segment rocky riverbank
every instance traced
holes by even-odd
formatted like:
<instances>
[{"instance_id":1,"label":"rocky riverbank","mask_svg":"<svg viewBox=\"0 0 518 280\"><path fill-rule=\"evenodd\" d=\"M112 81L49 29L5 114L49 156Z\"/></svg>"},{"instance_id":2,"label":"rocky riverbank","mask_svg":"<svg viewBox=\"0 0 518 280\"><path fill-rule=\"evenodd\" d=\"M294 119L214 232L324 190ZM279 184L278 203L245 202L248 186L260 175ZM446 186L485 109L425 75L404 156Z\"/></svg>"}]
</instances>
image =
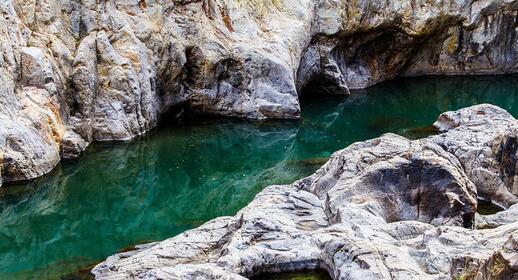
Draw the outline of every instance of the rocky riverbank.
<instances>
[{"instance_id":1,"label":"rocky riverbank","mask_svg":"<svg viewBox=\"0 0 518 280\"><path fill-rule=\"evenodd\" d=\"M165 241L139 246L138 250L114 255L93 269L96 279L243 279L265 272L274 272L321 268L327 270L334 279L515 279L518 275L518 223L515 218L518 212L516 183L518 146L516 145L518 121L505 111L495 106L484 104L442 114L434 125L443 133L414 141L392 134L387 134L375 139L356 143L333 154L330 160L314 174L289 185L267 187L246 207L232 217L217 218L197 228ZM502 206L507 210L491 215L477 215L477 197Z\"/></svg>"},{"instance_id":2,"label":"rocky riverbank","mask_svg":"<svg viewBox=\"0 0 518 280\"><path fill-rule=\"evenodd\" d=\"M60 0L23 1L6 0L0 4L0 49L0 172L2 181L8 182L32 179L47 173L63 158L76 158L92 141L128 140L151 130L164 114L202 113L245 118L300 118L299 96L307 88L316 87L331 93L348 93L350 89L362 88L394 77L430 74L488 74L516 72L518 58L517 29L518 0L444 1L409 1L271 0L223 1L219 0L173 1L138 0L122 1Z\"/></svg>"}]
</instances>

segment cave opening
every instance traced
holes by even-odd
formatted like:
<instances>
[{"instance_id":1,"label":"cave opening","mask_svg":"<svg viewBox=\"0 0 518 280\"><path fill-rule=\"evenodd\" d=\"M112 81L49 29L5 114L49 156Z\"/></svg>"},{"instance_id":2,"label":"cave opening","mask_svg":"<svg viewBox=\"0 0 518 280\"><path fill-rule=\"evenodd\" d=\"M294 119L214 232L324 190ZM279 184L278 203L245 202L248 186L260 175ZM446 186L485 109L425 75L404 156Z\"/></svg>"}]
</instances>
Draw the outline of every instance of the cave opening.
<instances>
[{"instance_id":1,"label":"cave opening","mask_svg":"<svg viewBox=\"0 0 518 280\"><path fill-rule=\"evenodd\" d=\"M349 90L338 84L337 81L320 75L312 78L303 88L299 90L299 98L301 99L308 98L317 97L325 95L341 95L345 96L350 94Z\"/></svg>"}]
</instances>

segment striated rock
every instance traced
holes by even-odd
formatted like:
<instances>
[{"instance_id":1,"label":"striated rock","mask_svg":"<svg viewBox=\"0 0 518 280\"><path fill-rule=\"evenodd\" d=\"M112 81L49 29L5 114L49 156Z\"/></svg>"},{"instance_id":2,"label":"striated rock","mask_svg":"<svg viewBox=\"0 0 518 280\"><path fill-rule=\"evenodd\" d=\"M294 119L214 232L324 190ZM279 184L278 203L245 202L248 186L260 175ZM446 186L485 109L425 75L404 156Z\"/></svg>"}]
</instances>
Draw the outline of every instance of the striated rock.
<instances>
[{"instance_id":1,"label":"striated rock","mask_svg":"<svg viewBox=\"0 0 518 280\"><path fill-rule=\"evenodd\" d=\"M363 88L394 77L433 74L460 74L511 73L517 71L518 51L516 23L518 4L516 0L449 1L356 1L334 0L227 1L217 0L189 1L120 0L112 1L67 0L18 1L6 0L0 6L3 16L0 20L0 114L5 122L16 122L15 114L23 97L23 88L28 86L47 90L59 105L58 119L66 129L59 142L58 152L62 158L75 158L93 141L128 140L152 129L163 114L173 111L177 116L187 112L256 119L273 118L297 119L300 115L299 97L307 88L318 87L329 93L349 93L349 89ZM23 144L25 153L40 153L45 145ZM5 181L33 178L11 177L11 172L1 172ZM29 130L32 125L12 123L7 125ZM48 167L54 165L54 159L46 156ZM9 165L26 168L24 163L12 162ZM7 129L3 129L0 138L6 138ZM25 170L19 170L18 174L31 174ZM2 150L11 150L12 146L6 145ZM48 148L43 153L55 153Z\"/></svg>"},{"instance_id":2,"label":"striated rock","mask_svg":"<svg viewBox=\"0 0 518 280\"><path fill-rule=\"evenodd\" d=\"M51 66L42 49L33 47L29 47L21 49L21 83L26 86L43 87L47 84L53 82L54 73Z\"/></svg>"},{"instance_id":3,"label":"striated rock","mask_svg":"<svg viewBox=\"0 0 518 280\"><path fill-rule=\"evenodd\" d=\"M478 260L467 257L463 259L458 259L454 261L452 268L453 275L458 279L503 279L507 280L516 279L518 276L518 241L515 234L512 234L509 238L488 260Z\"/></svg>"},{"instance_id":4,"label":"striated rock","mask_svg":"<svg viewBox=\"0 0 518 280\"><path fill-rule=\"evenodd\" d=\"M346 85L350 89L363 88L397 76L411 76L431 74L487 74L516 72L517 62L516 40L506 40L507 35L516 34L516 9L518 5L516 1L452 1L446 2L430 1L321 1L316 12L315 24L319 30L307 50L298 73L298 85L303 88L311 79L316 80L317 84L333 82L340 93Z\"/></svg>"},{"instance_id":5,"label":"striated rock","mask_svg":"<svg viewBox=\"0 0 518 280\"><path fill-rule=\"evenodd\" d=\"M504 182L512 170L516 171L515 162L510 159L515 152L510 141L514 132L510 129L517 121L500 108L485 104L442 114L435 125L446 133L412 141L397 135L387 134L375 139L356 143L343 150L334 153L330 160L313 175L286 186L269 186L259 193L249 205L232 217L221 217L171 239L142 246L137 250L112 256L91 271L99 279L239 279L267 272L279 272L312 269L326 269L334 279L513 279L518 275L516 264L518 253L516 242L518 223L514 218L518 209L516 205L494 215L476 215L477 196L500 198L505 187L508 206L514 195ZM498 161L493 166L470 156L471 152L459 152L469 146L479 150L485 146L484 156L507 159ZM501 176L504 180L492 189L474 170L490 170L495 177ZM459 148L450 150L448 143L452 143Z\"/></svg>"},{"instance_id":6,"label":"striated rock","mask_svg":"<svg viewBox=\"0 0 518 280\"><path fill-rule=\"evenodd\" d=\"M32 179L44 175L53 169L60 159L59 152L59 148L65 129L59 117L59 105L47 90L30 87L25 87L20 93L22 97L19 104L19 111L13 116L14 120L8 120L1 118L5 124L0 129L0 140L4 148L2 166L2 176L5 182Z\"/></svg>"}]
</instances>

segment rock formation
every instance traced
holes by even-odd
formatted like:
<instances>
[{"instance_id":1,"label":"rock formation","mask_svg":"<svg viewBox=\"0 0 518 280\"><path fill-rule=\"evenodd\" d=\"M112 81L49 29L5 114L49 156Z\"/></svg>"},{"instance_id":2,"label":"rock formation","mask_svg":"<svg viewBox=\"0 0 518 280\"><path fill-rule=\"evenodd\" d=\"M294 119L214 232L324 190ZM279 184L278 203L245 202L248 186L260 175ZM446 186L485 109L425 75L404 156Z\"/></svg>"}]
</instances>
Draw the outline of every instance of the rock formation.
<instances>
[{"instance_id":1,"label":"rock formation","mask_svg":"<svg viewBox=\"0 0 518 280\"><path fill-rule=\"evenodd\" d=\"M92 141L127 140L142 134L154 127L165 112L181 114L190 112L248 118L298 118L300 113L298 97L307 87L320 86L331 93L343 93L401 75L508 73L517 71L518 43L517 39L518 0L441 1L249 0L245 1L199 0L193 1L127 0L102 1L84 0L6 0L1 3L0 34L0 151L1 175L4 182L32 179L50 171L61 158L76 158Z\"/></svg>"},{"instance_id":2,"label":"rock formation","mask_svg":"<svg viewBox=\"0 0 518 280\"><path fill-rule=\"evenodd\" d=\"M513 116L503 110L489 110L484 106L480 106L473 109L460 110L455 112L448 112L441 115L435 125L440 131L447 132L431 138L432 140L454 155L460 162L471 181L477 186L478 196L506 208L518 202L518 182L515 182L518 170L517 159L517 142L518 133Z\"/></svg>"},{"instance_id":3,"label":"rock formation","mask_svg":"<svg viewBox=\"0 0 518 280\"><path fill-rule=\"evenodd\" d=\"M327 270L334 279L516 279L518 275L518 223L515 218L518 209L515 205L502 212L492 215L476 215L477 195L506 207L516 202L517 196L514 180L517 169L515 158L518 154L518 146L513 143L518 122L505 111L495 106L483 104L441 115L435 125L445 133L414 141L392 134L387 134L375 139L356 143L333 154L330 160L315 173L290 185L268 187L258 194L251 203L234 216L217 218L197 228L165 241L139 246L137 250L113 255L92 270L97 279L243 279L265 272L277 272L319 268Z\"/></svg>"}]
</instances>

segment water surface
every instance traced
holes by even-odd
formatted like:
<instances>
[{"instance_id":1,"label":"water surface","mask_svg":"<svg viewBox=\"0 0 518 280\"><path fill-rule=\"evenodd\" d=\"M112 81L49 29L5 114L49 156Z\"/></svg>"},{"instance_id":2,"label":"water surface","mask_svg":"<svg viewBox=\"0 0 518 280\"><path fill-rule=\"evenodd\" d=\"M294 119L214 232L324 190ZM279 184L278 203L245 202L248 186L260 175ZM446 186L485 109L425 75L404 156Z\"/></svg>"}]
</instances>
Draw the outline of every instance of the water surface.
<instances>
[{"instance_id":1,"label":"water surface","mask_svg":"<svg viewBox=\"0 0 518 280\"><path fill-rule=\"evenodd\" d=\"M316 271L291 272L266 274L261 275L251 278L251 280L332 280L330 276L327 272L322 270Z\"/></svg>"},{"instance_id":2,"label":"water surface","mask_svg":"<svg viewBox=\"0 0 518 280\"><path fill-rule=\"evenodd\" d=\"M50 175L28 184L1 188L0 193L0 279L58 279L72 272L95 263L131 245L168 238L217 216L231 215L244 206L263 188L271 184L289 183L312 173L336 150L341 149L354 142L376 137L386 132L392 132L415 138L431 133L430 126L441 112L481 103L497 104L518 116L518 76L487 76L483 77L444 77L405 79L388 82L354 94L350 97L338 96L324 96L317 92L308 93L303 101L301 121L252 122L228 120L194 120L178 124L165 124L143 137L127 143L108 143L91 145L79 160L61 163Z\"/></svg>"}]
</instances>

